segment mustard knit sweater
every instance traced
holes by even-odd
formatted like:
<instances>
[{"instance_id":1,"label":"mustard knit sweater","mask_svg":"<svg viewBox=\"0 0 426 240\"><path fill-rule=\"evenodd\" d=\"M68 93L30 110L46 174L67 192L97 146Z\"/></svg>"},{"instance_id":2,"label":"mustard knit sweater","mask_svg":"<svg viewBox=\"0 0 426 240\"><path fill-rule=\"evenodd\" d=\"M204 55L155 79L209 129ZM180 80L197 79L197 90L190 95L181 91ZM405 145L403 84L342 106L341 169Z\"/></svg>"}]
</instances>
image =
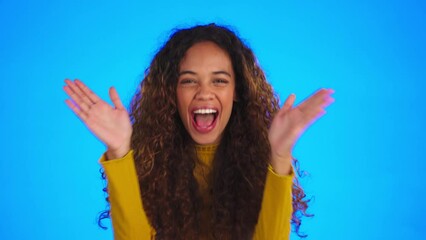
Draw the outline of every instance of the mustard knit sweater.
<instances>
[{"instance_id":1,"label":"mustard knit sweater","mask_svg":"<svg viewBox=\"0 0 426 240\"><path fill-rule=\"evenodd\" d=\"M101 157L100 162L104 169L108 180L108 190L110 203L112 224L114 231L114 240L150 239L155 235L155 231L151 226L143 208L138 179L134 163L133 152L132 150L122 158L118 159L106 160L105 154ZM261 208L257 225L256 225L253 239L260 240L274 240L289 239L290 229L290 223L292 212L292 198L291 191L294 174L283 176L274 173L270 166L267 175L265 187ZM217 145L209 145L205 146L196 146L197 154L200 161L195 170L194 174L200 186L200 191L204 201L208 201L206 177L211 168L214 155Z\"/></svg>"}]
</instances>

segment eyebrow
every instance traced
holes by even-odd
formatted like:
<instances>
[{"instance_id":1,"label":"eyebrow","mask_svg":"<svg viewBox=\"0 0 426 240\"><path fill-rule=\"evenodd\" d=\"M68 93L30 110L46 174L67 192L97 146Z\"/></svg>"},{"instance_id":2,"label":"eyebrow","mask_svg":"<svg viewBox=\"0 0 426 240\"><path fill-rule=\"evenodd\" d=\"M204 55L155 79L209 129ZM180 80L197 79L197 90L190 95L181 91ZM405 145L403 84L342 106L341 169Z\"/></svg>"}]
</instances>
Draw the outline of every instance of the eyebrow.
<instances>
[{"instance_id":1,"label":"eyebrow","mask_svg":"<svg viewBox=\"0 0 426 240\"><path fill-rule=\"evenodd\" d=\"M214 71L213 74L215 75L224 74L230 77L231 77L230 73L229 73L225 71ZM180 76L185 74L198 75L194 72L189 70L187 70L180 72L179 75Z\"/></svg>"}]
</instances>

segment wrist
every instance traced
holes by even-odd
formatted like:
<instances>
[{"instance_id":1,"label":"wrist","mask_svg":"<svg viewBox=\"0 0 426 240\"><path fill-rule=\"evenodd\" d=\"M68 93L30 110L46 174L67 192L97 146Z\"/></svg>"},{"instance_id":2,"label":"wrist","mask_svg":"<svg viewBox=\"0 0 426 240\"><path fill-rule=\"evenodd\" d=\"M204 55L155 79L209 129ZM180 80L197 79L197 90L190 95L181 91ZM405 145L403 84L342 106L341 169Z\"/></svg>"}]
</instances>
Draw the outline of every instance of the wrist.
<instances>
[{"instance_id":1,"label":"wrist","mask_svg":"<svg viewBox=\"0 0 426 240\"><path fill-rule=\"evenodd\" d=\"M272 156L271 161L270 163L275 173L279 174L280 175L287 175L291 174L292 170L292 159L293 159L291 154L287 154L283 155L277 156L278 155Z\"/></svg>"},{"instance_id":2,"label":"wrist","mask_svg":"<svg viewBox=\"0 0 426 240\"><path fill-rule=\"evenodd\" d=\"M106 158L109 160L114 159L118 159L123 157L130 151L130 147L124 147L122 148L114 150L112 149L107 149L106 154Z\"/></svg>"}]
</instances>

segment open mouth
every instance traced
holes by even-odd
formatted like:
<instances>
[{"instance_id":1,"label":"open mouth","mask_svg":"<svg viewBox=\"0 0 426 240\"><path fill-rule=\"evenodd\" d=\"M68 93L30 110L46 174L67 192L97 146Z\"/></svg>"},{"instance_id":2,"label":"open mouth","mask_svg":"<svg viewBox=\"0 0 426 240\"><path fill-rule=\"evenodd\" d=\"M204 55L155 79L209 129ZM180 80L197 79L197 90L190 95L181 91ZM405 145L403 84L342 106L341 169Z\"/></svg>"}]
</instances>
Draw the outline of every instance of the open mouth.
<instances>
[{"instance_id":1,"label":"open mouth","mask_svg":"<svg viewBox=\"0 0 426 240\"><path fill-rule=\"evenodd\" d=\"M218 114L218 110L211 108L201 108L193 111L192 110L193 124L194 126L197 131L203 132L207 132L213 129L216 124L216 122Z\"/></svg>"}]
</instances>

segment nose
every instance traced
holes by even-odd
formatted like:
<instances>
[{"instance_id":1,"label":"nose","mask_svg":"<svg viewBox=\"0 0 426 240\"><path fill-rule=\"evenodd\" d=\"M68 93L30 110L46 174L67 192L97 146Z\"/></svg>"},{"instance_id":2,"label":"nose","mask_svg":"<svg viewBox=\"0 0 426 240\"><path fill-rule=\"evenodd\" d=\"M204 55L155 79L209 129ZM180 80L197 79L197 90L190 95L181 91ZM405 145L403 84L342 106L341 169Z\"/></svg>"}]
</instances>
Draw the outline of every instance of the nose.
<instances>
[{"instance_id":1,"label":"nose","mask_svg":"<svg viewBox=\"0 0 426 240\"><path fill-rule=\"evenodd\" d=\"M213 94L212 90L209 86L205 84L202 84L200 85L195 97L198 100L209 100L213 99L214 94Z\"/></svg>"}]
</instances>

